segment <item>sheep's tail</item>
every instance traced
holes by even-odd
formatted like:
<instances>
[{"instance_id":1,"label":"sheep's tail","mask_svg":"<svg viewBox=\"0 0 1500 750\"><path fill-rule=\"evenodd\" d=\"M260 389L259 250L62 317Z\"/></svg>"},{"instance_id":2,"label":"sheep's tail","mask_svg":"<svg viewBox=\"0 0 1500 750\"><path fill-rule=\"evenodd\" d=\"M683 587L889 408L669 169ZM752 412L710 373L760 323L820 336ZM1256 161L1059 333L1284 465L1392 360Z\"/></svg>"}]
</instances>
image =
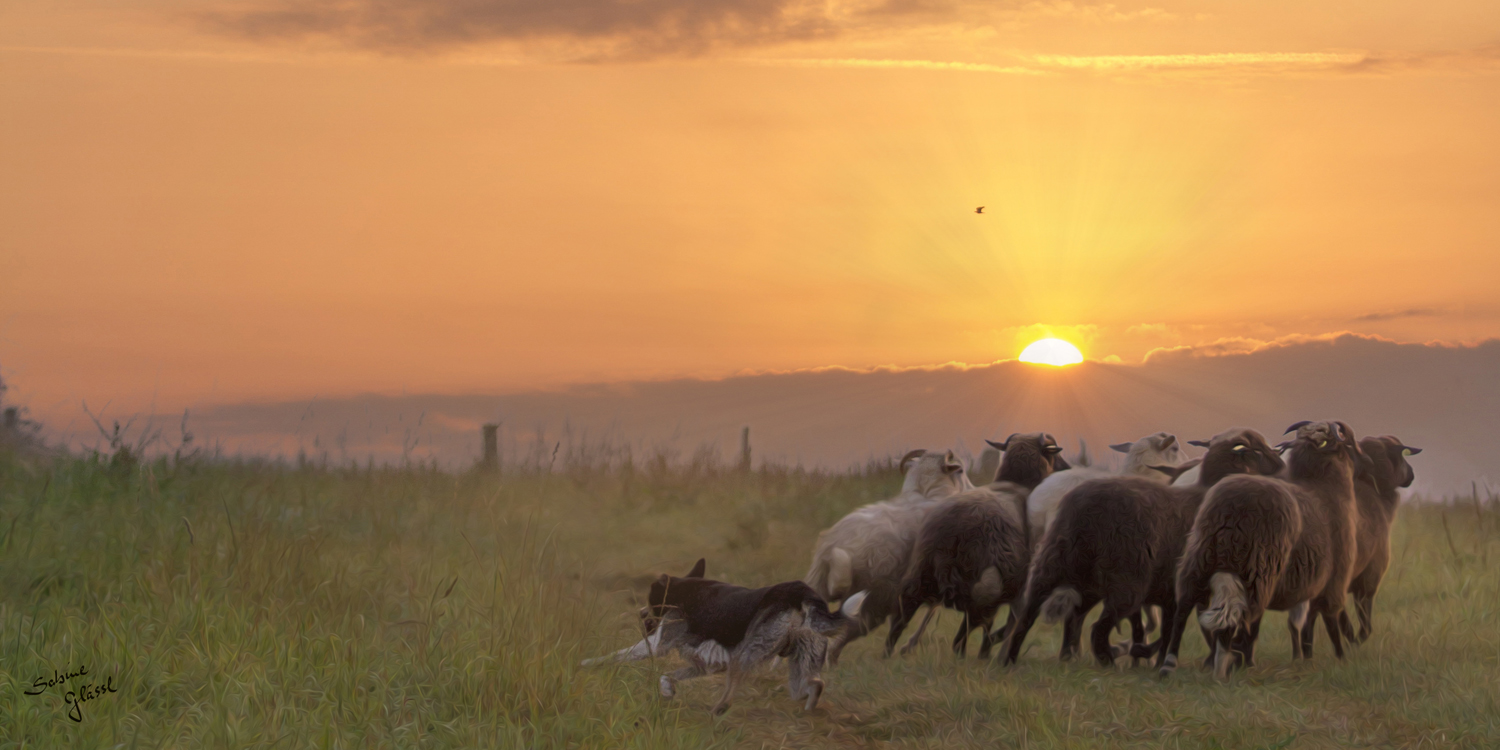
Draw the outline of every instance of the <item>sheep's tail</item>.
<instances>
[{"instance_id":1,"label":"sheep's tail","mask_svg":"<svg viewBox=\"0 0 1500 750\"><path fill-rule=\"evenodd\" d=\"M1073 614L1082 604L1082 596L1077 590L1071 587L1060 587L1054 590L1049 597L1043 604L1041 610L1044 621L1050 625L1060 622Z\"/></svg>"},{"instance_id":2,"label":"sheep's tail","mask_svg":"<svg viewBox=\"0 0 1500 750\"><path fill-rule=\"evenodd\" d=\"M1200 624L1210 632L1237 629L1245 624L1249 611L1249 602L1243 582L1237 575L1221 571L1213 574L1210 578L1209 584L1211 592L1209 606L1201 611L1199 617Z\"/></svg>"},{"instance_id":3,"label":"sheep's tail","mask_svg":"<svg viewBox=\"0 0 1500 750\"><path fill-rule=\"evenodd\" d=\"M868 595L869 591L860 591L845 599L839 611L835 612L830 611L826 603L822 599L811 598L804 601L802 607L805 621L811 629L825 636L832 636L847 628L857 617L862 606Z\"/></svg>"},{"instance_id":4,"label":"sheep's tail","mask_svg":"<svg viewBox=\"0 0 1500 750\"><path fill-rule=\"evenodd\" d=\"M811 588L828 601L836 601L849 594L853 583L853 567L851 555L842 548L834 547L818 554L804 580Z\"/></svg>"}]
</instances>

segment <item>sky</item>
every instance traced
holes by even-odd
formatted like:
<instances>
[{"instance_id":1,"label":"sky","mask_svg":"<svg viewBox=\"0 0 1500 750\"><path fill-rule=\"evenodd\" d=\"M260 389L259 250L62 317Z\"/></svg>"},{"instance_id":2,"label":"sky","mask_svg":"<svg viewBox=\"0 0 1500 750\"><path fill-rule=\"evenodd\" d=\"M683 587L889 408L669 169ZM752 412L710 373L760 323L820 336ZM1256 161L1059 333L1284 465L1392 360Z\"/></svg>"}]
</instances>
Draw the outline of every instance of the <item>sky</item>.
<instances>
[{"instance_id":1,"label":"sky","mask_svg":"<svg viewBox=\"0 0 1500 750\"><path fill-rule=\"evenodd\" d=\"M84 402L120 414L377 394L502 394L611 383L847 368L995 363L1048 333L1074 341L1092 361L1140 366L1154 350L1247 351L1348 331L1397 342L1472 345L1500 334L1500 25L1500 5L1489 1L1365 2L834 0L347 0L208 2L169 0L12 0L0 6L0 361L10 398L51 423L73 424Z\"/></svg>"}]
</instances>

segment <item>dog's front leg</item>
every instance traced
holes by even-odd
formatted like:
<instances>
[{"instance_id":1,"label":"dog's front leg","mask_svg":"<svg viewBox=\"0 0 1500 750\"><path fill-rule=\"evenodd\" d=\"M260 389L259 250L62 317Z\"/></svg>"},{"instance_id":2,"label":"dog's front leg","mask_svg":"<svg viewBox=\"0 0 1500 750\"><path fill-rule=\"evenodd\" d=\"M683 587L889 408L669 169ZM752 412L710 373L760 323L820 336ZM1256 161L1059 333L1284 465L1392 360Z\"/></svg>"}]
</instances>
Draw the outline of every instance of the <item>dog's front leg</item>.
<instances>
[{"instance_id":1,"label":"dog's front leg","mask_svg":"<svg viewBox=\"0 0 1500 750\"><path fill-rule=\"evenodd\" d=\"M658 649L662 630L658 629L656 632L632 646L615 652L607 656L587 659L580 664L585 667L608 662L618 662L637 661L652 657Z\"/></svg>"}]
</instances>

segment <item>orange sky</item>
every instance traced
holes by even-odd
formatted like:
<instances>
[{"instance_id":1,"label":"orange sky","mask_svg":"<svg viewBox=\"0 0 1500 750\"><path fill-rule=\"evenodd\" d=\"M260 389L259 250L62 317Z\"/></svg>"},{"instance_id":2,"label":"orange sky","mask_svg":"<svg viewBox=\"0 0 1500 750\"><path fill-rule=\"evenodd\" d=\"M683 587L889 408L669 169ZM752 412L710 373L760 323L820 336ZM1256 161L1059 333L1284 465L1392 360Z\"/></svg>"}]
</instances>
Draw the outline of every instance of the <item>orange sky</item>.
<instances>
[{"instance_id":1,"label":"orange sky","mask_svg":"<svg viewBox=\"0 0 1500 750\"><path fill-rule=\"evenodd\" d=\"M0 10L0 372L36 414L113 400L116 410L366 392L490 392L571 383L839 365L855 367L1003 360L1046 331L1077 341L1089 358L1137 361L1155 347L1354 331L1405 341L1471 341L1500 334L1500 38L1500 4L1492 2L1014 2L729 0L706 11L695 1L377 0L219 3L12 0Z\"/></svg>"}]
</instances>

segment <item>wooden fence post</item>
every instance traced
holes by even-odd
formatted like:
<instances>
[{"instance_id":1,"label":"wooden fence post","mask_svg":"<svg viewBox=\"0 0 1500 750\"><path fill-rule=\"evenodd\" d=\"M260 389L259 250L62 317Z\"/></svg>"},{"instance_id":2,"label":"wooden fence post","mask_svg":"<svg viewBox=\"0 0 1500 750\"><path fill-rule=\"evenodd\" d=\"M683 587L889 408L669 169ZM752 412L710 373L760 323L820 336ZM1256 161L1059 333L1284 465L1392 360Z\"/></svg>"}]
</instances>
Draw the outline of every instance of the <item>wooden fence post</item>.
<instances>
[{"instance_id":1,"label":"wooden fence post","mask_svg":"<svg viewBox=\"0 0 1500 750\"><path fill-rule=\"evenodd\" d=\"M485 471L498 472L499 468L498 441L498 423L487 423L482 426L483 454L481 466Z\"/></svg>"},{"instance_id":2,"label":"wooden fence post","mask_svg":"<svg viewBox=\"0 0 1500 750\"><path fill-rule=\"evenodd\" d=\"M741 451L739 467L740 471L747 473L751 471L751 464L750 427L746 426L742 428L741 441Z\"/></svg>"}]
</instances>

